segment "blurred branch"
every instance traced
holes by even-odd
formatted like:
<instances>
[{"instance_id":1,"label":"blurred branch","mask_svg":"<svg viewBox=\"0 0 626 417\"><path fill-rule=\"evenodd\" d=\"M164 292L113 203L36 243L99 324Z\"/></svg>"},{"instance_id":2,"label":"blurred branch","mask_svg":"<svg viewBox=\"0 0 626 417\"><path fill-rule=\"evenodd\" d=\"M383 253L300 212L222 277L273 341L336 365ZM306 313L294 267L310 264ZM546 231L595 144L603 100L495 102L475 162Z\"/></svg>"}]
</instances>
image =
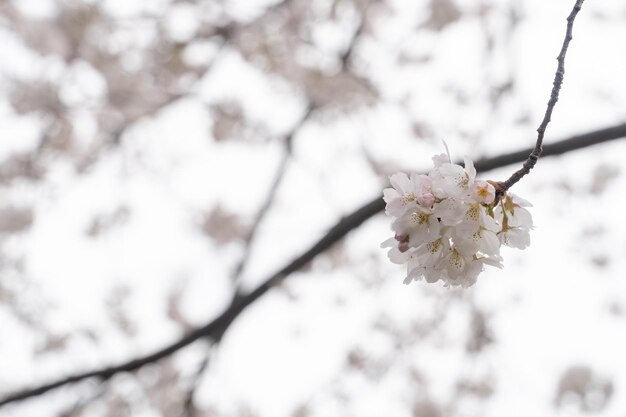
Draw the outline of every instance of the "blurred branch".
<instances>
[{"instance_id":1,"label":"blurred branch","mask_svg":"<svg viewBox=\"0 0 626 417\"><path fill-rule=\"evenodd\" d=\"M278 285L290 274L300 269L370 218L384 209L384 201L378 196L341 219L318 241L308 250L268 278L252 292L241 297L234 297L228 308L204 326L196 329L170 345L149 355L139 357L118 365L101 368L65 377L49 383L10 394L0 400L1 406L41 395L51 390L91 378L107 380L118 373L134 371L144 366L158 361L202 338L219 339L238 316L250 305L256 301L273 287ZM543 156L561 155L575 150L626 137L626 123L576 136L545 146ZM531 149L524 149L519 151L479 160L475 164L477 170L482 172L504 167L525 160Z\"/></svg>"},{"instance_id":2,"label":"blurred branch","mask_svg":"<svg viewBox=\"0 0 626 417\"><path fill-rule=\"evenodd\" d=\"M211 352L210 347L208 352L206 352L205 356L200 364L193 377L192 381L188 390L186 396L183 406L184 407L181 416L184 417L196 417L196 410L195 406L193 402L193 398L200 382L200 380L206 370L211 357Z\"/></svg>"},{"instance_id":3,"label":"blurred branch","mask_svg":"<svg viewBox=\"0 0 626 417\"><path fill-rule=\"evenodd\" d=\"M193 398L203 375L207 368L212 356L214 345L215 347L220 340L214 340L212 344L208 346L207 351L204 357L193 376L183 404L183 409L180 417L195 417L197 413L197 410L193 402Z\"/></svg>"},{"instance_id":4,"label":"blurred branch","mask_svg":"<svg viewBox=\"0 0 626 417\"><path fill-rule=\"evenodd\" d=\"M558 63L548 104L543 120L537 130L538 134L535 146L521 168L515 172L505 181L501 184L503 188L497 192L505 192L532 170L542 153L542 148L543 140L546 128L551 119L552 112L558 100L559 94L564 78L566 53L570 42L573 38L572 33L574 21L581 7L584 0L577 0L573 9L567 19L567 25L565 37L562 46L561 50L557 58Z\"/></svg>"},{"instance_id":5,"label":"blurred branch","mask_svg":"<svg viewBox=\"0 0 626 417\"><path fill-rule=\"evenodd\" d=\"M314 106L309 106L300 120L288 134L284 140L285 149L281 160L278 166L274 179L263 204L259 210L256 216L250 231L244 243L244 253L241 259L234 269L233 276L233 281L237 282L247 263L251 254L251 248L259 226L262 223L270 208L286 171L287 165L292 153L292 143L295 136L309 119L315 108Z\"/></svg>"},{"instance_id":6,"label":"blurred branch","mask_svg":"<svg viewBox=\"0 0 626 417\"><path fill-rule=\"evenodd\" d=\"M220 40L216 58L239 34L244 32L251 26L260 20L265 18L273 13L279 12L283 7L288 7L292 0L282 0L266 8L260 16L249 22L242 23L234 21L219 27L208 38L218 36ZM124 133L133 125L144 118L153 116L173 103L177 101L188 97L196 93L198 90L197 86L193 86L183 93L174 93L153 108L145 112L135 119L129 120L113 131L109 140L109 144L118 145ZM213 68L213 64L209 64L197 78L201 80ZM217 61L217 57L213 62Z\"/></svg>"},{"instance_id":7,"label":"blurred branch","mask_svg":"<svg viewBox=\"0 0 626 417\"><path fill-rule=\"evenodd\" d=\"M354 52L354 50L363 33L365 27L367 16L367 5L363 12L358 25L345 51L342 53L340 58L343 68L346 68Z\"/></svg>"},{"instance_id":8,"label":"blurred branch","mask_svg":"<svg viewBox=\"0 0 626 417\"><path fill-rule=\"evenodd\" d=\"M95 161L98 155L98 151L119 145L124 134L137 123L158 113L180 99L184 99L197 93L198 87L194 85L179 91L168 91L168 89L159 89L159 93L167 93L164 97L136 114L126 114L125 119L118 124L107 128L103 128L104 137L100 146L96 149L90 150L89 161ZM218 39L218 49L216 57L228 46L243 33L247 31L250 27L267 17L280 12L291 4L293 0L282 0L265 8L261 14L253 20L248 22L231 21L221 26L214 27L210 32L194 39ZM41 135L38 146L29 158L32 165L37 162L53 144L55 138L53 126L72 109L66 108L61 108ZM210 64L197 74L199 81L212 69L214 65ZM90 63L89 57L77 57L75 52L66 58L68 62L80 58ZM179 47L186 46L188 43L181 43ZM72 49L77 50L78 45ZM95 68L99 67L94 63ZM58 103L63 103L60 99Z\"/></svg>"},{"instance_id":9,"label":"blurred branch","mask_svg":"<svg viewBox=\"0 0 626 417\"><path fill-rule=\"evenodd\" d=\"M106 393L105 386L101 384L97 387L93 393L85 398L78 399L75 404L70 407L64 411L61 412L60 417L75 417L81 415L87 406L103 396Z\"/></svg>"}]
</instances>

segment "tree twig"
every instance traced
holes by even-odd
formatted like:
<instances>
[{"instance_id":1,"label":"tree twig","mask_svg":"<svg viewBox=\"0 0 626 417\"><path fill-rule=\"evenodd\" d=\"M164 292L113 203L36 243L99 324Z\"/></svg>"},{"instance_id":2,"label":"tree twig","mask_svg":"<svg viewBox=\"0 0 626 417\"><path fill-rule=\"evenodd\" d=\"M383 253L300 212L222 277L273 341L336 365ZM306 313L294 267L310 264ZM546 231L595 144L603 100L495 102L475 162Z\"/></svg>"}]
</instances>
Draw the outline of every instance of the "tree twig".
<instances>
[{"instance_id":1,"label":"tree twig","mask_svg":"<svg viewBox=\"0 0 626 417\"><path fill-rule=\"evenodd\" d=\"M582 6L584 0L577 0L574 7L567 19L567 24L566 33L561 50L557 58L558 63L548 104L543 120L537 130L538 134L535 146L521 168L515 172L505 181L500 184L501 188L497 192L502 193L508 190L524 176L528 174L534 167L543 150L542 146L546 128L551 119L552 112L558 100L559 94L563 81L565 69L564 65L566 53L570 42L572 39L572 31L575 18Z\"/></svg>"},{"instance_id":2,"label":"tree twig","mask_svg":"<svg viewBox=\"0 0 626 417\"><path fill-rule=\"evenodd\" d=\"M281 160L277 168L275 176L266 198L263 204L259 210L255 218L252 226L244 243L244 252L242 257L235 267L233 273L233 281L237 283L249 259L251 252L252 244L256 236L258 228L266 216L275 198L275 196L285 174L288 162L291 156L293 139L310 117L314 110L314 106L308 106L304 114L298 122L288 134L284 140L284 152Z\"/></svg>"},{"instance_id":3,"label":"tree twig","mask_svg":"<svg viewBox=\"0 0 626 417\"><path fill-rule=\"evenodd\" d=\"M214 347L218 342L217 340L208 346L204 356L191 379L189 388L187 391L182 412L181 417L195 417L197 410L193 402L193 398L198 387L201 379L208 366L213 353Z\"/></svg>"},{"instance_id":4,"label":"tree twig","mask_svg":"<svg viewBox=\"0 0 626 417\"><path fill-rule=\"evenodd\" d=\"M186 394L185 400L183 406L181 417L195 417L196 413L196 409L193 398L198 387L201 379L204 374L206 370L211 357L211 352L209 347L209 351L205 355L202 361L198 367L194 375Z\"/></svg>"},{"instance_id":5,"label":"tree twig","mask_svg":"<svg viewBox=\"0 0 626 417\"><path fill-rule=\"evenodd\" d=\"M361 37L365 28L366 23L369 3L364 6L360 20L346 48L340 56L340 60L343 68L346 68L354 52L355 48Z\"/></svg>"},{"instance_id":6,"label":"tree twig","mask_svg":"<svg viewBox=\"0 0 626 417\"><path fill-rule=\"evenodd\" d=\"M367 220L384 209L385 202L378 196L340 220L319 240L305 252L268 278L252 292L242 297L235 297L227 309L204 326L194 330L175 342L153 353L133 359L118 365L110 366L68 376L55 381L9 394L0 400L1 406L41 395L54 389L92 378L107 380L118 373L134 371L144 366L158 361L202 338L219 338L239 315L246 308L292 273L300 269ZM578 149L626 137L626 123L576 136L545 146L543 156L559 155ZM475 164L477 170L482 172L504 167L524 160L531 148L519 151L479 160Z\"/></svg>"}]
</instances>

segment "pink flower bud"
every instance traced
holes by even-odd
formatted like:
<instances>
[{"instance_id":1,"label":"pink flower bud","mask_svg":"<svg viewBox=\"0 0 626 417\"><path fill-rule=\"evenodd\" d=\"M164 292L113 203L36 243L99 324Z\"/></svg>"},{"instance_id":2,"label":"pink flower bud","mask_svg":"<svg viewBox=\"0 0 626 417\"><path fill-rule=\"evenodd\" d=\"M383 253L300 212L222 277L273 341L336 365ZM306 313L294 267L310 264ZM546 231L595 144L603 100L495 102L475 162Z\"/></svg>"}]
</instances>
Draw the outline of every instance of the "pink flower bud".
<instances>
[{"instance_id":1,"label":"pink flower bud","mask_svg":"<svg viewBox=\"0 0 626 417\"><path fill-rule=\"evenodd\" d=\"M425 208L431 208L435 201L435 197L432 193L428 192L421 194L417 197L417 201L419 205Z\"/></svg>"}]
</instances>

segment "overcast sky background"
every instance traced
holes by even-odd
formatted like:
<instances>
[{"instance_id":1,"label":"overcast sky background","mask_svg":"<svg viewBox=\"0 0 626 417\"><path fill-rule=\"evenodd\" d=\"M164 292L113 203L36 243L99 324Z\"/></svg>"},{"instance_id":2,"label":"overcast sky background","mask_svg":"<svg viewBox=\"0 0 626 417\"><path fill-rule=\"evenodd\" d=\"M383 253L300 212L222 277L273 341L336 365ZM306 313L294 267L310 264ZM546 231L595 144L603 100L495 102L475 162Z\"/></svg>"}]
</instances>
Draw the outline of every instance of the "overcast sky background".
<instances>
[{"instance_id":1,"label":"overcast sky background","mask_svg":"<svg viewBox=\"0 0 626 417\"><path fill-rule=\"evenodd\" d=\"M228 304L235 285L231 276L244 251L244 242L285 154L285 138L295 131L283 179L251 245L251 255L237 285L249 291L311 245L339 219L380 193L391 172L427 171L444 138L454 159L491 156L531 146L548 97L572 1L449 0L293 1L277 6L265 1L152 1L0 0L0 266L0 392L7 393L76 372L116 363L156 350L219 314ZM216 346L201 341L138 373L117 375L104 385L89 381L0 409L0 416L151 416L180 416L200 363L210 357L193 394L194 416L303 417L583 416L626 416L626 220L624 208L626 139L540 160L535 170L511 190L534 204L531 246L523 251L503 248L504 270L487 269L472 288L461 290L420 282L405 287L403 267L391 264L379 244L391 235L389 219L379 214L243 312ZM567 60L564 86L546 137L546 143L626 121L626 4L619 0L587 1L577 19ZM504 180L517 166L480 174L478 178ZM237 30L223 39L214 28L235 22ZM358 37L346 65L339 59L356 33Z\"/></svg>"}]
</instances>

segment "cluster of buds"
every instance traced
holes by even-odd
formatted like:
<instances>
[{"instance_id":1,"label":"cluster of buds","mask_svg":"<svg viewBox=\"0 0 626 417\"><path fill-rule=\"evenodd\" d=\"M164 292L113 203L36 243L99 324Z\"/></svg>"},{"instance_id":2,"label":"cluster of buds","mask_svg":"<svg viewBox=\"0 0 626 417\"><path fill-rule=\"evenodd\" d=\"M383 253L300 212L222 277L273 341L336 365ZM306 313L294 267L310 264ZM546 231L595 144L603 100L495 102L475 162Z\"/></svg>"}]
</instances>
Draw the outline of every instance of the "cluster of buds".
<instances>
[{"instance_id":1,"label":"cluster of buds","mask_svg":"<svg viewBox=\"0 0 626 417\"><path fill-rule=\"evenodd\" d=\"M386 214L393 218L392 228L396 235L380 245L390 248L388 255L392 263L408 264L405 284L422 278L431 283L442 280L446 286L472 286L486 265L502 268L501 245L524 249L530 244L529 230L533 227L531 215L524 207L532 206L528 202L510 193L501 192L498 183L476 179L476 171L471 160L465 158L465 167L452 163L448 155L443 154L433 157L435 168L426 175L397 173L390 177L392 188L384 189L384 199L386 203Z\"/></svg>"}]
</instances>

